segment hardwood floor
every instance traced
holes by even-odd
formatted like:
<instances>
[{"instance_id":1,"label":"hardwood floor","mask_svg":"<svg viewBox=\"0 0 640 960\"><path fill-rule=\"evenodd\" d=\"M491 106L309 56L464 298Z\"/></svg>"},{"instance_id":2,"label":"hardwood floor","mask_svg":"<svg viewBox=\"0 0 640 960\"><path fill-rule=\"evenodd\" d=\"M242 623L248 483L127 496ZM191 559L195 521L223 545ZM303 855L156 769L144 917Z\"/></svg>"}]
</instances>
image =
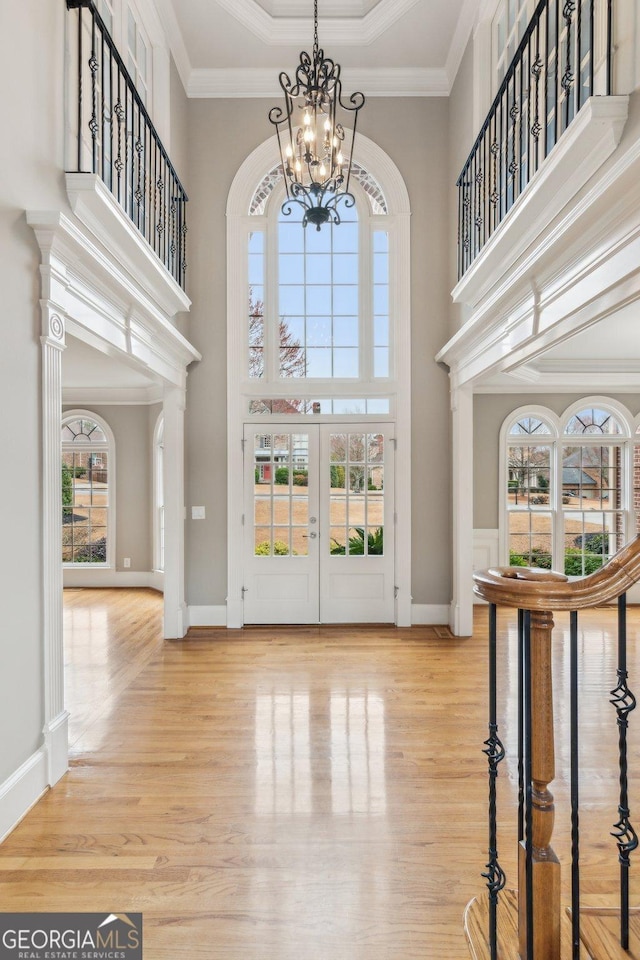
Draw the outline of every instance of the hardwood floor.
<instances>
[{"instance_id":1,"label":"hardwood floor","mask_svg":"<svg viewBox=\"0 0 640 960\"><path fill-rule=\"evenodd\" d=\"M474 638L453 639L446 628L253 628L240 631L195 630L185 642L162 642L160 597L149 590L66 591L65 641L68 664L68 706L72 713L70 772L28 815L0 848L0 901L2 910L143 912L146 960L295 960L468 960L462 917L466 903L485 888L480 874L486 861L486 762L481 750L486 734L486 609L477 610ZM618 856L609 833L617 811L617 730L607 693L615 683L615 621L609 610L581 616L582 693L581 710L583 891L596 900L615 889ZM515 637L506 614L500 614L501 729L509 752L499 779L500 856L511 882L515 886ZM557 735L555 848L564 864L569 856L568 737ZM556 713L559 730L567 730L568 707L560 689L568 674L568 619L559 616L555 643ZM640 689L640 611L630 609L630 683ZM632 817L638 798L638 718L631 716ZM563 888L568 900L568 867L563 867Z\"/></svg>"}]
</instances>

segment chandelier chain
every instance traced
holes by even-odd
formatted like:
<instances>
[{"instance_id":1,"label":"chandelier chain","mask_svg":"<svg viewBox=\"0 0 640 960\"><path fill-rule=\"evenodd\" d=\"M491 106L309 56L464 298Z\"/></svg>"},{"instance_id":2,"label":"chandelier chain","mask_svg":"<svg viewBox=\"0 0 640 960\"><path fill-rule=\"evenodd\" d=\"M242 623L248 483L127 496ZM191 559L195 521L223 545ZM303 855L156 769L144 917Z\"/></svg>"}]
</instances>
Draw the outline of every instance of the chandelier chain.
<instances>
[{"instance_id":1,"label":"chandelier chain","mask_svg":"<svg viewBox=\"0 0 640 960\"><path fill-rule=\"evenodd\" d=\"M319 47L318 28L318 0L314 0L314 54L318 51Z\"/></svg>"}]
</instances>

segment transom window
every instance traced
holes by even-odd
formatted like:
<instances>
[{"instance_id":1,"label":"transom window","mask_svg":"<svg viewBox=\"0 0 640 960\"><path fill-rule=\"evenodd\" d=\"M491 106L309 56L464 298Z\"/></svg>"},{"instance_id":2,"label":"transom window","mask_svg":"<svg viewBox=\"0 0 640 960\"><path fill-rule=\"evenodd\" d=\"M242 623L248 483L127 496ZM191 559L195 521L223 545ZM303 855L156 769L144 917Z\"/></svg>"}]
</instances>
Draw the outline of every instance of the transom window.
<instances>
[{"instance_id":1,"label":"transom window","mask_svg":"<svg viewBox=\"0 0 640 960\"><path fill-rule=\"evenodd\" d=\"M572 407L559 421L550 411L548 417L526 411L508 418L503 429L505 456L505 534L506 560L509 564L560 570L571 576L584 576L598 569L623 546L634 528L632 490L640 488L632 456L629 417L613 407L586 404Z\"/></svg>"},{"instance_id":2,"label":"transom window","mask_svg":"<svg viewBox=\"0 0 640 960\"><path fill-rule=\"evenodd\" d=\"M86 415L74 414L64 419L62 425L62 450L61 473L62 501L62 559L65 564L99 564L106 565L111 561L112 547L110 533L110 500L112 488L111 475L113 467L113 444L110 432L105 423Z\"/></svg>"}]
</instances>

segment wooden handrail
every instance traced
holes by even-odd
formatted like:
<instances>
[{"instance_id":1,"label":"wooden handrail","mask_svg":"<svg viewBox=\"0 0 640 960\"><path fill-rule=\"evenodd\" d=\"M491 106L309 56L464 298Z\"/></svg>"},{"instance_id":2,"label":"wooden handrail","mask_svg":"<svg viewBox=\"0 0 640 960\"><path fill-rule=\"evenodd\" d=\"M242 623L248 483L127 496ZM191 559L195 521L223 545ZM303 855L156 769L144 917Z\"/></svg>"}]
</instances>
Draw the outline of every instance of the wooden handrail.
<instances>
[{"instance_id":1,"label":"wooden handrail","mask_svg":"<svg viewBox=\"0 0 640 960\"><path fill-rule=\"evenodd\" d=\"M562 573L523 567L495 567L474 573L474 594L491 603L528 610L574 611L602 605L611 602L624 593L640 579L640 534L635 539L613 556L607 564L592 574L581 579L571 581Z\"/></svg>"}]
</instances>

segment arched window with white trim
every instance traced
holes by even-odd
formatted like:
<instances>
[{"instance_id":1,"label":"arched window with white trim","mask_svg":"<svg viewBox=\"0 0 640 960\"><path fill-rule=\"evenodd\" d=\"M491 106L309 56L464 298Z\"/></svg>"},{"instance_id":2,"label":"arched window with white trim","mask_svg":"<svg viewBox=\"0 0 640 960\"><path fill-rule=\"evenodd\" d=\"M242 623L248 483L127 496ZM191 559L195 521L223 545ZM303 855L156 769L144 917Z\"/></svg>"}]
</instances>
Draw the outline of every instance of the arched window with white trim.
<instances>
[{"instance_id":1,"label":"arched window with white trim","mask_svg":"<svg viewBox=\"0 0 640 960\"><path fill-rule=\"evenodd\" d=\"M503 467L502 518L504 563L560 570L571 576L588 575L601 567L621 548L634 532L632 492L640 483L636 485L629 414L621 405L607 398L585 398L571 405L560 418L544 408L521 408L510 415L503 425L501 436L501 456Z\"/></svg>"},{"instance_id":2,"label":"arched window with white trim","mask_svg":"<svg viewBox=\"0 0 640 960\"><path fill-rule=\"evenodd\" d=\"M61 437L62 441L62 560L65 565L93 565L112 566L114 553L113 522L115 446L112 432L103 419L89 411L75 410L66 413L62 421Z\"/></svg>"}]
</instances>

